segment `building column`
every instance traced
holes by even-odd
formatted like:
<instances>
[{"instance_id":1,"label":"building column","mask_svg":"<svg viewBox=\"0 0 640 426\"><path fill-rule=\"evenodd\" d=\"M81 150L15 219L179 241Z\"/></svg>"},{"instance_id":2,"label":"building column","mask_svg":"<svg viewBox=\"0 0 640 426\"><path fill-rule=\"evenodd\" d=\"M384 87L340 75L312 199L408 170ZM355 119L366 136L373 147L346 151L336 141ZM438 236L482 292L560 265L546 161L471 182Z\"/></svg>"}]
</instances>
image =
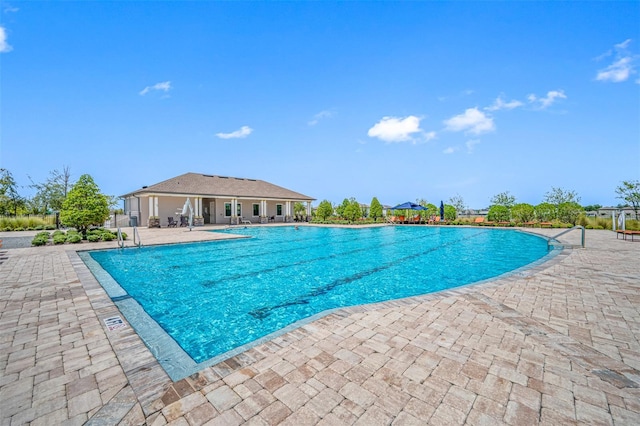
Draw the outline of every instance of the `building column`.
<instances>
[{"instance_id":1,"label":"building column","mask_svg":"<svg viewBox=\"0 0 640 426\"><path fill-rule=\"evenodd\" d=\"M312 219L312 208L311 201L307 201L307 211L308 221L311 221Z\"/></svg>"},{"instance_id":2,"label":"building column","mask_svg":"<svg viewBox=\"0 0 640 426\"><path fill-rule=\"evenodd\" d=\"M287 222L291 222L291 203L290 201L286 201L285 204L285 216L284 221Z\"/></svg>"},{"instance_id":3,"label":"building column","mask_svg":"<svg viewBox=\"0 0 640 426\"><path fill-rule=\"evenodd\" d=\"M160 227L160 220L158 216L159 209L158 208L158 196L149 196L149 215L147 223L147 227ZM158 219L151 219L151 217L155 217Z\"/></svg>"},{"instance_id":4,"label":"building column","mask_svg":"<svg viewBox=\"0 0 640 426\"><path fill-rule=\"evenodd\" d=\"M267 204L266 200L261 200L260 203L260 223L266 223L268 222L267 211Z\"/></svg>"},{"instance_id":5,"label":"building column","mask_svg":"<svg viewBox=\"0 0 640 426\"><path fill-rule=\"evenodd\" d=\"M231 224L238 224L237 209L237 200L236 198L232 198L231 203L231 210L232 208L231 217Z\"/></svg>"}]
</instances>

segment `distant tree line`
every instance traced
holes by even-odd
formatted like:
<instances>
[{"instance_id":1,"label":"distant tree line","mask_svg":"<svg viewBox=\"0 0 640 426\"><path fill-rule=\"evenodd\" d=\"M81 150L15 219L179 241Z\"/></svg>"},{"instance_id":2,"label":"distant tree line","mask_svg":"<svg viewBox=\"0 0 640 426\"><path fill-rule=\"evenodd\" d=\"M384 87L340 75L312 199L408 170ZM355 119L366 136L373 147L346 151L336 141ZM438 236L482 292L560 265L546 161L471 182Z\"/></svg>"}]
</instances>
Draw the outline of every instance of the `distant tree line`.
<instances>
[{"instance_id":1,"label":"distant tree line","mask_svg":"<svg viewBox=\"0 0 640 426\"><path fill-rule=\"evenodd\" d=\"M569 224L577 224L578 218L588 211L596 211L602 207L598 204L583 206L579 204L580 198L576 191L553 187L544 196L543 201L537 205L533 205L526 203L516 203L516 197L508 191L497 194L491 198L487 216L487 220L499 222L514 221L518 223L527 223L535 220L544 222L557 221ZM322 200L314 211L315 220L326 221L332 219L342 220L352 222L365 219L375 222L383 218L383 207L375 196L368 208L364 207L354 198L345 198L341 204L334 205L328 200ZM623 201L618 207L630 206L634 211L637 219L640 206L640 180L629 180L621 183L615 190L618 199ZM451 222L468 210L462 196L455 194L444 206L444 219ZM424 199L417 199L416 203L427 209L415 212L424 218L428 218L440 215L440 208Z\"/></svg>"}]
</instances>

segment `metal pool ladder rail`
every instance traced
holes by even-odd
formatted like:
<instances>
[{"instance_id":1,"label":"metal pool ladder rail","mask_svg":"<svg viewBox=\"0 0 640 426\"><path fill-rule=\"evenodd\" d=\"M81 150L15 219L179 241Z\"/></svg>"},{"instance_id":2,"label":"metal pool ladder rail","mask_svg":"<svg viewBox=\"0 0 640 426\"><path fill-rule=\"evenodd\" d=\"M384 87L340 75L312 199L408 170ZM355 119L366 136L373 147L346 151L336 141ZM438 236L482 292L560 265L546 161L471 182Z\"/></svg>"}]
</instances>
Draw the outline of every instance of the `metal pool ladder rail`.
<instances>
[{"instance_id":1,"label":"metal pool ladder rail","mask_svg":"<svg viewBox=\"0 0 640 426\"><path fill-rule=\"evenodd\" d=\"M133 241L135 246L136 244L139 248L142 245L140 236L138 232L138 228L137 227L133 227Z\"/></svg>"},{"instance_id":2,"label":"metal pool ladder rail","mask_svg":"<svg viewBox=\"0 0 640 426\"><path fill-rule=\"evenodd\" d=\"M135 246L140 247L142 245L140 236L137 227L133 227L133 241ZM121 249L125 247L124 240L121 229L119 226L117 230L117 235L118 245Z\"/></svg>"},{"instance_id":3,"label":"metal pool ladder rail","mask_svg":"<svg viewBox=\"0 0 640 426\"><path fill-rule=\"evenodd\" d=\"M567 229L556 235L548 238L548 248L550 244L551 239L552 240L576 229L581 229L581 247L585 249L585 229L584 227L580 225L576 225L569 229Z\"/></svg>"},{"instance_id":4,"label":"metal pool ladder rail","mask_svg":"<svg viewBox=\"0 0 640 426\"><path fill-rule=\"evenodd\" d=\"M118 227L117 232L117 239L118 245L120 248L124 248L124 241L120 227Z\"/></svg>"}]
</instances>

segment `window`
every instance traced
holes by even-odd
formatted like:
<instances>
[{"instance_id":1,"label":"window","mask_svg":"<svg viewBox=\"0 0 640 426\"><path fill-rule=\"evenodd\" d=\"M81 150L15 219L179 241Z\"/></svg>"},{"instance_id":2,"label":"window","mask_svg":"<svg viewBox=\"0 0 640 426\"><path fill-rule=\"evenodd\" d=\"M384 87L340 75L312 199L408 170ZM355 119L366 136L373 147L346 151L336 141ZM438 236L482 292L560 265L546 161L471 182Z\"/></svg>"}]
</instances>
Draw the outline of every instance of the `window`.
<instances>
[{"instance_id":1,"label":"window","mask_svg":"<svg viewBox=\"0 0 640 426\"><path fill-rule=\"evenodd\" d=\"M281 204L277 204L276 207L276 215L278 216L282 216L282 206Z\"/></svg>"},{"instance_id":2,"label":"window","mask_svg":"<svg viewBox=\"0 0 640 426\"><path fill-rule=\"evenodd\" d=\"M259 216L259 212L260 206L259 204L253 204L253 216L255 217Z\"/></svg>"},{"instance_id":3,"label":"window","mask_svg":"<svg viewBox=\"0 0 640 426\"><path fill-rule=\"evenodd\" d=\"M225 217L230 217L231 215L231 203L224 203L225 209Z\"/></svg>"},{"instance_id":4,"label":"window","mask_svg":"<svg viewBox=\"0 0 640 426\"><path fill-rule=\"evenodd\" d=\"M237 206L237 216L240 217L242 216L242 210L241 203L238 203Z\"/></svg>"}]
</instances>

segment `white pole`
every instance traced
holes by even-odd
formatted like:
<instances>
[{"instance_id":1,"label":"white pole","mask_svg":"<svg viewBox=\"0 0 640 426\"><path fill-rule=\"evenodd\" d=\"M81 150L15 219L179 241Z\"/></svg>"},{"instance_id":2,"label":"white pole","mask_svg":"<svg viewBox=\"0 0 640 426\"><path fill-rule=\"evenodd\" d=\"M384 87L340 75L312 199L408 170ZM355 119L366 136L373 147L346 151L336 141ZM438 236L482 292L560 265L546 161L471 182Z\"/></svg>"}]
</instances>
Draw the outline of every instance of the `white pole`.
<instances>
[{"instance_id":1,"label":"white pole","mask_svg":"<svg viewBox=\"0 0 640 426\"><path fill-rule=\"evenodd\" d=\"M616 229L616 220L615 211L612 211L612 230L615 231Z\"/></svg>"}]
</instances>

